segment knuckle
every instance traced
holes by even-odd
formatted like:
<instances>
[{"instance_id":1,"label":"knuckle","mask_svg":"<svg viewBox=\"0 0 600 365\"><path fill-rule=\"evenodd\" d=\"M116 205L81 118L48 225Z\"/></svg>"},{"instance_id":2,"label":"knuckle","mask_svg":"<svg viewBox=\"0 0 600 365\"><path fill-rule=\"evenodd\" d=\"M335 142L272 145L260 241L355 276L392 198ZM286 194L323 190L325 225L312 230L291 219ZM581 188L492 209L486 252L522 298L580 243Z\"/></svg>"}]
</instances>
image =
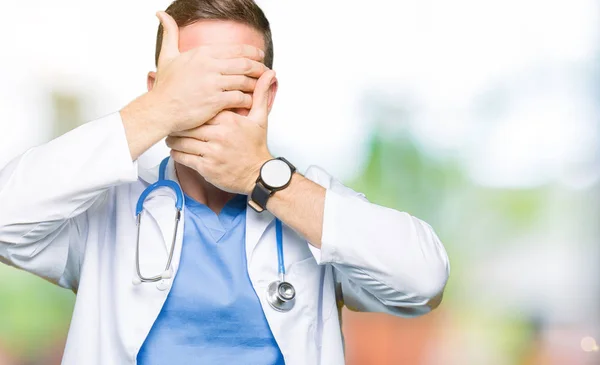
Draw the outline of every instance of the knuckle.
<instances>
[{"instance_id":1,"label":"knuckle","mask_svg":"<svg viewBox=\"0 0 600 365\"><path fill-rule=\"evenodd\" d=\"M232 102L236 105L243 105L245 97L245 94L242 92L238 90L236 91L234 91L232 97Z\"/></svg>"},{"instance_id":2,"label":"knuckle","mask_svg":"<svg viewBox=\"0 0 600 365\"><path fill-rule=\"evenodd\" d=\"M242 97L243 99L241 105L242 107L246 108L250 108L252 105L252 96L244 93L242 93Z\"/></svg>"},{"instance_id":3,"label":"knuckle","mask_svg":"<svg viewBox=\"0 0 600 365\"><path fill-rule=\"evenodd\" d=\"M250 90L254 90L255 88L256 81L254 79L245 77L247 78L244 79L244 85L245 89Z\"/></svg>"},{"instance_id":4,"label":"knuckle","mask_svg":"<svg viewBox=\"0 0 600 365\"><path fill-rule=\"evenodd\" d=\"M209 98L209 104L213 106L213 112L217 113L219 109L221 109L228 104L228 98L227 93L218 93Z\"/></svg>"},{"instance_id":5,"label":"knuckle","mask_svg":"<svg viewBox=\"0 0 600 365\"><path fill-rule=\"evenodd\" d=\"M243 62L242 67L245 72L250 72L253 68L253 63L252 61L248 59L245 59L241 62Z\"/></svg>"},{"instance_id":6,"label":"knuckle","mask_svg":"<svg viewBox=\"0 0 600 365\"><path fill-rule=\"evenodd\" d=\"M250 82L248 78L243 76L242 76L240 84L241 89L244 90L248 89L250 86Z\"/></svg>"},{"instance_id":7,"label":"knuckle","mask_svg":"<svg viewBox=\"0 0 600 365\"><path fill-rule=\"evenodd\" d=\"M269 69L266 65L265 65L261 63L259 64L260 68L260 71L261 75L270 70Z\"/></svg>"},{"instance_id":8,"label":"knuckle","mask_svg":"<svg viewBox=\"0 0 600 365\"><path fill-rule=\"evenodd\" d=\"M262 50L258 49L260 48L253 47L252 51L253 51L254 56L259 60L262 59L263 53L262 55Z\"/></svg>"}]
</instances>

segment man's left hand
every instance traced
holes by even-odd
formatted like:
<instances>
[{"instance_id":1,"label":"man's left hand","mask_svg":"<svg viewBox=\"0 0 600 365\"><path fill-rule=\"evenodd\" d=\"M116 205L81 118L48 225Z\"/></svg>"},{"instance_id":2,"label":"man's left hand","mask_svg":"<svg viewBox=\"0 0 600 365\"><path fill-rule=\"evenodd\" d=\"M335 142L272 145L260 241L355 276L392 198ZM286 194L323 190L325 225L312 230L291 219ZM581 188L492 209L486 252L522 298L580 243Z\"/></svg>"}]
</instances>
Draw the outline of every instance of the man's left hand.
<instances>
[{"instance_id":1,"label":"man's left hand","mask_svg":"<svg viewBox=\"0 0 600 365\"><path fill-rule=\"evenodd\" d=\"M269 107L269 100L271 87L276 81L274 72L270 69L260 77L253 94L253 105L247 117L230 111L223 111L218 114L210 121L199 127L189 130L172 134L166 140L167 146L172 149L171 156L176 162L196 170L206 181L223 190L233 193L238 193L249 195L253 189L261 167L263 163L272 158L267 147L267 130Z\"/></svg>"}]
</instances>

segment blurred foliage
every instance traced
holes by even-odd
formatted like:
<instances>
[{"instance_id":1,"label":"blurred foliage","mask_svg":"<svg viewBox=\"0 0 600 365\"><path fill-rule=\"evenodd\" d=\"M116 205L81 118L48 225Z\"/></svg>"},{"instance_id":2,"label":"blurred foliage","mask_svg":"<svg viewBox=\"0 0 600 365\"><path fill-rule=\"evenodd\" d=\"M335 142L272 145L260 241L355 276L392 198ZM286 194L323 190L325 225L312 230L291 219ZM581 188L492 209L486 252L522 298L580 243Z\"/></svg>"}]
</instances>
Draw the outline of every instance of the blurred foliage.
<instances>
[{"instance_id":1,"label":"blurred foliage","mask_svg":"<svg viewBox=\"0 0 600 365\"><path fill-rule=\"evenodd\" d=\"M53 285L42 279L25 272L3 265L0 268L0 275L3 279L0 294L0 313L4 313L0 318L0 342L10 353L19 358L32 359L39 354L62 342L66 333L73 309L75 297L73 293Z\"/></svg>"},{"instance_id":2,"label":"blurred foliage","mask_svg":"<svg viewBox=\"0 0 600 365\"><path fill-rule=\"evenodd\" d=\"M487 337L486 343L494 343L494 349L512 364L519 363L533 340L534 324L531 318L514 313L500 316L487 308L479 308L464 296L474 294L462 285L471 277L481 255L490 255L529 233L542 222L550 203L552 191L549 187L514 189L484 187L474 184L462 166L460 159L449 154L442 156L432 155L418 143L409 128L402 127L410 116L409 112L394 105L379 101L367 114L373 116L375 128L368 141L369 156L361 174L349 183L352 188L366 194L370 201L411 214L429 223L437 232L445 246L451 260L451 274L442 305L444 309L460 320L460 327Z\"/></svg>"}]
</instances>

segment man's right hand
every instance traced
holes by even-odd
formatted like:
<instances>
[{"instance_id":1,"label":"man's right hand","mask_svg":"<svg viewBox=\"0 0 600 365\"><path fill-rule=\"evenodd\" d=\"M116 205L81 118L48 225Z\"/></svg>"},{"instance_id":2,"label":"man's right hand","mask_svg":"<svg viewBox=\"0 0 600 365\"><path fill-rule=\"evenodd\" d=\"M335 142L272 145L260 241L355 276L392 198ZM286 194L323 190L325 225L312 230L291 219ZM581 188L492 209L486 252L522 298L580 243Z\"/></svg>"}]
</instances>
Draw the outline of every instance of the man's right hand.
<instances>
[{"instance_id":1,"label":"man's right hand","mask_svg":"<svg viewBox=\"0 0 600 365\"><path fill-rule=\"evenodd\" d=\"M225 45L200 47L183 53L179 52L179 29L174 19L164 12L158 12L158 16L163 26L163 41L158 62L156 81L151 91L141 96L120 111L133 161L138 158L142 153L168 134L197 127L209 120L222 110L237 108L250 108L252 104L252 94L258 78L268 69L263 63L264 51L248 45Z\"/></svg>"}]
</instances>

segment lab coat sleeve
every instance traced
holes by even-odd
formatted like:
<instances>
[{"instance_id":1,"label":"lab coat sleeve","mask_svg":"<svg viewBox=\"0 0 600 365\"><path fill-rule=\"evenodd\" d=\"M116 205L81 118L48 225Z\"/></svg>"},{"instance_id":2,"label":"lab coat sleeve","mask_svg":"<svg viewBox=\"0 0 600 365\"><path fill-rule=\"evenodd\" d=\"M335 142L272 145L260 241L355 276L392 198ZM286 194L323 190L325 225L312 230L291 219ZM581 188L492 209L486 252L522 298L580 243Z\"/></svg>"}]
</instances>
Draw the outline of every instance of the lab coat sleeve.
<instances>
[{"instance_id":1,"label":"lab coat sleeve","mask_svg":"<svg viewBox=\"0 0 600 365\"><path fill-rule=\"evenodd\" d=\"M332 264L337 286L341 288L343 302L349 309L357 311L382 312L407 317L412 317L428 313L440 303L443 291L449 275L449 262L445 249L432 228L426 223L406 213L387 208L368 202L364 195L357 193L346 187L319 168L313 166L306 172L308 177L326 188L322 241L320 250L309 244L313 255L319 264Z\"/></svg>"},{"instance_id":2,"label":"lab coat sleeve","mask_svg":"<svg viewBox=\"0 0 600 365\"><path fill-rule=\"evenodd\" d=\"M85 248L88 226L89 213L101 205L110 187L137 180L137 165L132 162L120 115L116 113L106 117L90 122L50 142L31 149L13 160L0 171L0 261L35 274L59 285L73 290L77 289L81 257Z\"/></svg>"}]
</instances>

